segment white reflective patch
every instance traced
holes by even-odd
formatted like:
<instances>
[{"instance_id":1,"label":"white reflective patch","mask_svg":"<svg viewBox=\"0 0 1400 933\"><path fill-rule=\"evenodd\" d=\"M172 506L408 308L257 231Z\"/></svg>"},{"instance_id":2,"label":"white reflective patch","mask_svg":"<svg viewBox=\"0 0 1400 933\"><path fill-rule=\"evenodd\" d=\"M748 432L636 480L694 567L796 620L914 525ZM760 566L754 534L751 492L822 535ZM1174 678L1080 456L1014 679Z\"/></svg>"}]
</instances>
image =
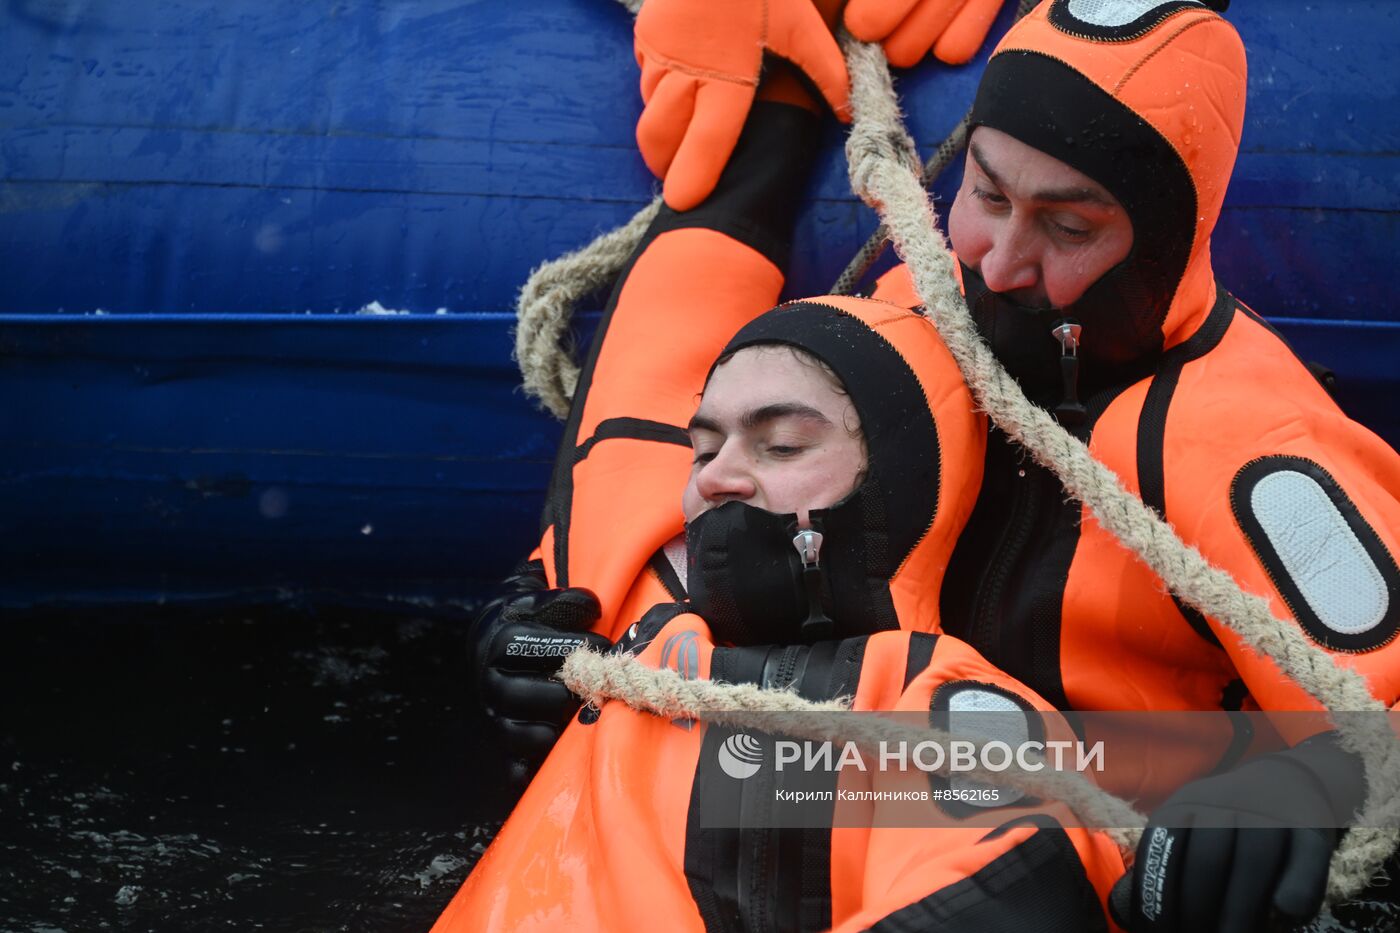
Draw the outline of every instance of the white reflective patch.
<instances>
[{"instance_id":1,"label":"white reflective patch","mask_svg":"<svg viewBox=\"0 0 1400 933\"><path fill-rule=\"evenodd\" d=\"M949 732L954 735L983 740L1004 742L1014 751L1030 740L1023 708L1007 696L993 691L968 687L958 689L949 698ZM1017 802L1025 795L1021 792L1007 788L998 788L997 800L981 798L975 793L961 803L985 808L1006 806ZM950 780L950 787L955 790L983 790L994 786L983 782L955 777ZM987 713L1020 714L988 716Z\"/></svg>"},{"instance_id":2,"label":"white reflective patch","mask_svg":"<svg viewBox=\"0 0 1400 933\"><path fill-rule=\"evenodd\" d=\"M1350 635L1364 633L1382 622L1388 609L1388 595L1384 578L1326 491L1311 476L1295 471L1278 471L1260 480L1251 491L1250 506L1288 575L1319 620L1335 632Z\"/></svg>"},{"instance_id":3,"label":"white reflective patch","mask_svg":"<svg viewBox=\"0 0 1400 933\"><path fill-rule=\"evenodd\" d=\"M948 705L950 714L969 712L985 713L990 712L1021 712L1023 708L1002 693L968 687L959 689L950 696ZM1022 738L1025 737L1024 720L1019 722ZM957 717L950 715L950 721L956 723ZM1009 723L1014 717L1006 717ZM984 723L991 720L983 719Z\"/></svg>"},{"instance_id":4,"label":"white reflective patch","mask_svg":"<svg viewBox=\"0 0 1400 933\"><path fill-rule=\"evenodd\" d=\"M1070 14L1081 21L1092 25L1104 27L1117 27L1126 25L1135 21L1147 13L1164 4L1164 0L1069 0L1067 7ZM1187 0L1194 5L1205 6L1198 0Z\"/></svg>"}]
</instances>

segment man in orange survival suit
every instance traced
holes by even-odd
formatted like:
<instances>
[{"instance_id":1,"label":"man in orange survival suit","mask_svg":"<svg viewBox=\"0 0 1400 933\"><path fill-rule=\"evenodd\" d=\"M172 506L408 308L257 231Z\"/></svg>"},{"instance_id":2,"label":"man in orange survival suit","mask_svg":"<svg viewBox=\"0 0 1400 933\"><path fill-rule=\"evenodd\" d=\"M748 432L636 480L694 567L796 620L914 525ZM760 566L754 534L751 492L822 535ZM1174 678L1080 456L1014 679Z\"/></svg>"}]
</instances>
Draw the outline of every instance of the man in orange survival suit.
<instances>
[{"instance_id":1,"label":"man in orange survival suit","mask_svg":"<svg viewBox=\"0 0 1400 933\"><path fill-rule=\"evenodd\" d=\"M1201 3L1060 3L1040 6L1004 38L979 88L967 173L949 219L971 307L985 337L1032 397L1089 442L1092 451L1212 560L1364 675L1388 705L1397 700L1400 593L1395 562L1400 466L1392 450L1343 415L1263 322L1213 283L1208 246L1237 148L1244 101L1244 54L1234 30ZM940 591L943 630L966 638L988 658L1063 709L1291 709L1310 707L1302 692L1213 621L1183 611L1163 595L1155 577L1062 495L1057 482L993 431L987 447L980 494ZM1298 858L1319 866L1336 835L1199 833L1173 829L1175 857L1160 877L1140 877L1134 926L1145 929L1248 929L1275 908L1294 915L1319 892L1316 872L1300 887ZM1253 763L1190 788L1168 813L1197 806L1249 807L1258 788L1349 766L1321 740L1309 770L1263 771ZM876 297L914 304L907 276L899 269L882 280ZM1146 884L1166 900L1142 902ZM652 1L659 20L668 3Z\"/></svg>"}]
</instances>

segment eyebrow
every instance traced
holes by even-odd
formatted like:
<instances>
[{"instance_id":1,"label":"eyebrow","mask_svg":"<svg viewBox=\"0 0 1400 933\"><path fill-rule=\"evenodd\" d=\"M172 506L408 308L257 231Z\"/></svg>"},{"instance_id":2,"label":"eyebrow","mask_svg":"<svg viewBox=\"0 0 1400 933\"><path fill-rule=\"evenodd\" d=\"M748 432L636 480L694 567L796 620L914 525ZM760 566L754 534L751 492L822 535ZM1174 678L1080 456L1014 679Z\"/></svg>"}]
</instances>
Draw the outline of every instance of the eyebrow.
<instances>
[{"instance_id":1,"label":"eyebrow","mask_svg":"<svg viewBox=\"0 0 1400 933\"><path fill-rule=\"evenodd\" d=\"M820 422L827 425L831 424L830 420L818 410L810 406L793 402L783 402L766 405L744 412L740 419L741 428L752 429L768 422L787 417L793 417ZM703 430L715 433L723 433L718 423L697 413L688 424L687 431Z\"/></svg>"},{"instance_id":2,"label":"eyebrow","mask_svg":"<svg viewBox=\"0 0 1400 933\"><path fill-rule=\"evenodd\" d=\"M1030 199L1047 203L1090 203L1109 208L1118 208L1117 204L1097 188L1082 186L1047 189L1035 193ZM970 149L973 158L986 176L1000 189L1005 190L1006 185L999 175L988 165L984 155L978 146L972 145Z\"/></svg>"}]
</instances>

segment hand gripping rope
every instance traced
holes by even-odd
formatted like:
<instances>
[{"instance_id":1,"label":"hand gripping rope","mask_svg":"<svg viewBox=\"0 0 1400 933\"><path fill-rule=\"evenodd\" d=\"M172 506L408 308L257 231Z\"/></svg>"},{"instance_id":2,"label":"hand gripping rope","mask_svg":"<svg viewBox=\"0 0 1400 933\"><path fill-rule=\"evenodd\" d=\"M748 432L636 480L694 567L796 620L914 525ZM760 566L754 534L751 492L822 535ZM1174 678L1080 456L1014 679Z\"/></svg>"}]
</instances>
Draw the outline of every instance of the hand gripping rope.
<instances>
[{"instance_id":1,"label":"hand gripping rope","mask_svg":"<svg viewBox=\"0 0 1400 933\"><path fill-rule=\"evenodd\" d=\"M842 36L851 78L853 121L846 147L852 189L877 211L895 249L911 270L918 293L980 407L1001 430L1057 475L1068 494L1088 507L1100 524L1147 564L1180 599L1230 628L1252 649L1274 660L1282 671L1330 711L1387 711L1360 676L1308 641L1295 626L1274 616L1265 598L1244 592L1229 574L1211 564L1134 495L1046 412L1032 404L978 336L954 278L954 262L923 186L916 147L903 124L885 57L880 47ZM784 716L796 712L835 712L846 708L840 703L811 704L787 692L682 679L672 671L652 669L628 657L608 657L579 650L567 660L561 675L569 688L593 704L612 698L667 718L685 717L818 740L853 741L871 747L883 739L942 740L947 736L931 730L910 730L887 722ZM536 268L521 293L516 351L527 389L558 417L566 417L578 370L559 343L575 302L616 276L659 208L660 197L623 226L579 250ZM1357 827L1350 828L1333 857L1328 892L1330 904L1356 897L1400 842L1400 831L1377 828L1400 820L1400 746L1384 715L1342 718L1335 722L1343 747L1362 758L1369 792ZM1146 820L1128 805L1076 775L1013 770L992 775L971 772L967 775L1064 801L1091 824L1121 828L1109 831L1126 853L1133 853ZM966 133L965 121L930 161L946 163ZM837 285L848 285L862 273L852 271L879 247L867 244Z\"/></svg>"}]
</instances>

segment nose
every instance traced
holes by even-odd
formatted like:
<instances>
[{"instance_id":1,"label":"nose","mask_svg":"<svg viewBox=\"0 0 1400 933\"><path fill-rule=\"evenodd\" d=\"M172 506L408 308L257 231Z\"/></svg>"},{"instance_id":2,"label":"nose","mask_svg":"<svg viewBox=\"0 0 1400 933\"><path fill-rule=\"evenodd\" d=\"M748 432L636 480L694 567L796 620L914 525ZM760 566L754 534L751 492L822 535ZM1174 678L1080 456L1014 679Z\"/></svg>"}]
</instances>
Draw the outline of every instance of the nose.
<instances>
[{"instance_id":1,"label":"nose","mask_svg":"<svg viewBox=\"0 0 1400 933\"><path fill-rule=\"evenodd\" d=\"M1001 293L1033 288L1039 284L1041 278L1039 250L1034 240L1033 232L1025 221L1013 216L998 226L989 249L982 257L978 270L990 290Z\"/></svg>"},{"instance_id":2,"label":"nose","mask_svg":"<svg viewBox=\"0 0 1400 933\"><path fill-rule=\"evenodd\" d=\"M702 499L713 505L731 501L748 501L756 496L757 485L745 457L731 441L723 445L712 460L702 466L696 476L696 489Z\"/></svg>"}]
</instances>

